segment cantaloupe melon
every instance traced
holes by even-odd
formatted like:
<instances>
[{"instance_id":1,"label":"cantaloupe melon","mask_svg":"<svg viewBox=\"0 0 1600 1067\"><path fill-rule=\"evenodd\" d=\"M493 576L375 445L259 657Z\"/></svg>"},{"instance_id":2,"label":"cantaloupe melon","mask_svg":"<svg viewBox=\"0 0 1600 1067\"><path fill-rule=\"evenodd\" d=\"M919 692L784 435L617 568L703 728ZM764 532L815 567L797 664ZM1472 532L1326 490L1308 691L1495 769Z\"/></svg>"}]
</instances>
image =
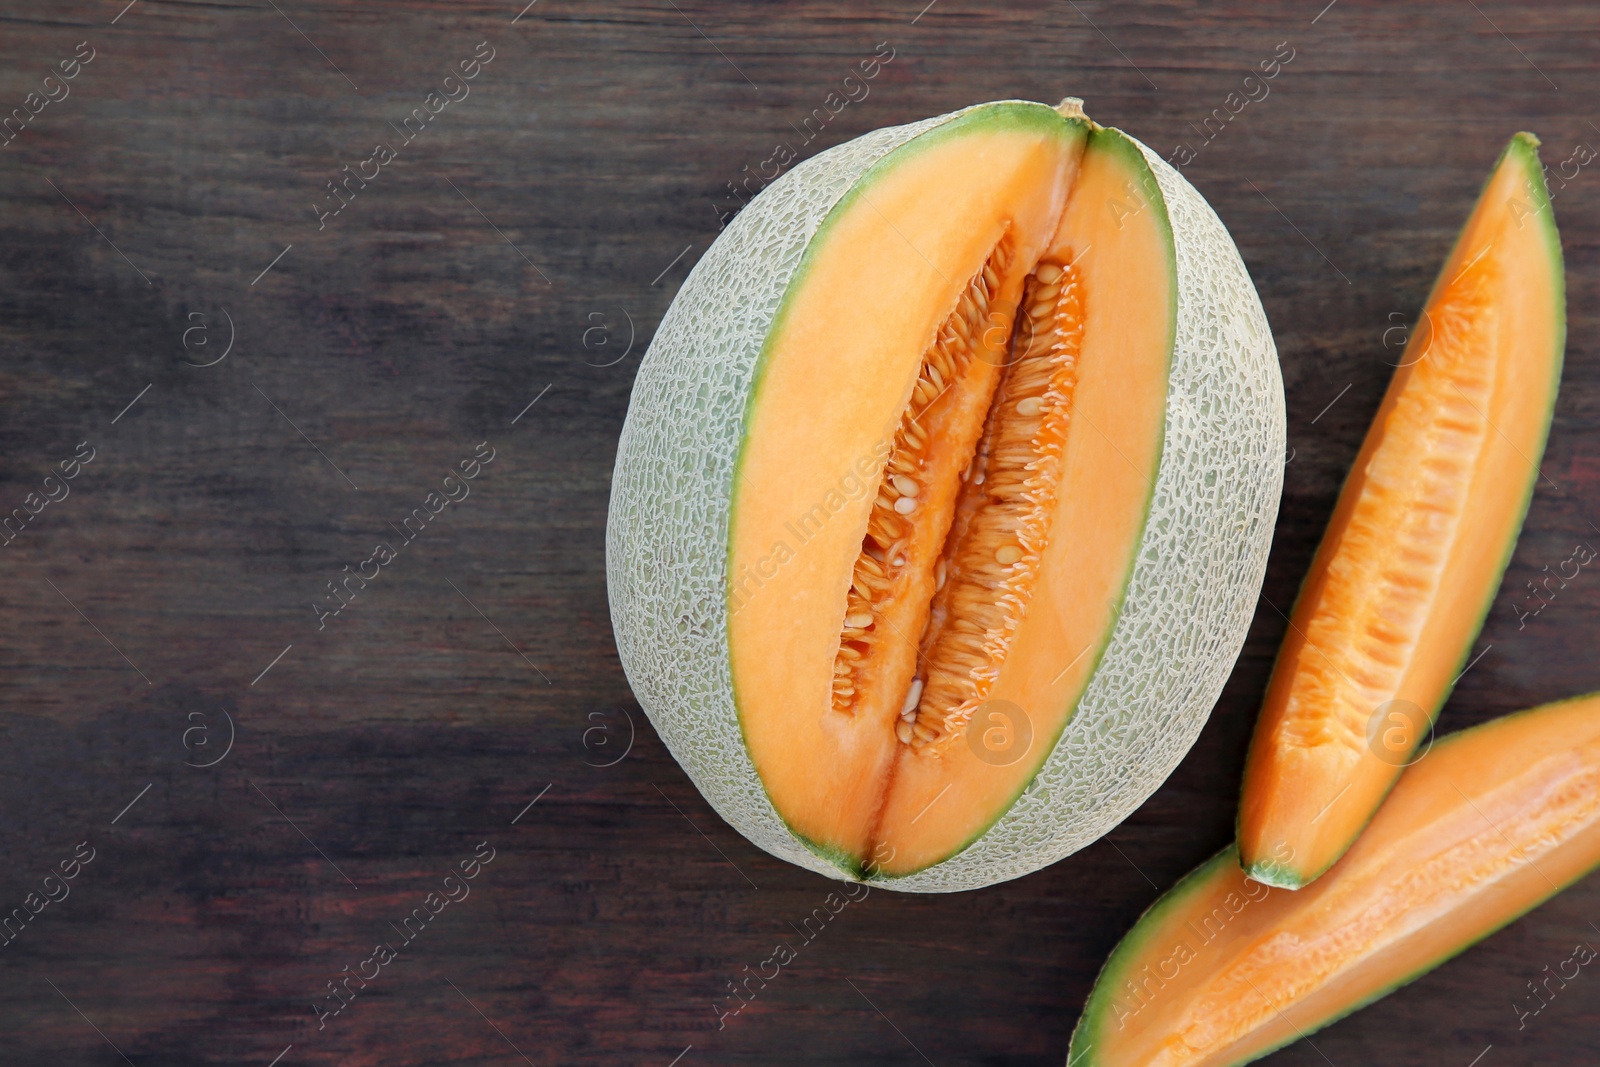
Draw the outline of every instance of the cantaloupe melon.
<instances>
[{"instance_id":1,"label":"cantaloupe melon","mask_svg":"<svg viewBox=\"0 0 1600 1067\"><path fill-rule=\"evenodd\" d=\"M636 381L617 457L607 540L609 586L618 651L638 699L673 755L724 819L768 852L822 873L928 892L972 888L1030 872L1094 840L1146 799L1192 744L1239 650L1259 589L1282 483L1283 403L1275 349L1258 299L1227 231L1192 187L1137 140L1089 121L1072 99L1057 107L1007 100L865 135L800 164L750 202L696 265L653 339Z\"/></svg>"},{"instance_id":2,"label":"cantaloupe melon","mask_svg":"<svg viewBox=\"0 0 1600 1067\"><path fill-rule=\"evenodd\" d=\"M1518 535L1536 481L1560 376L1565 340L1564 279L1561 250L1534 136L1516 134L1495 168L1426 305L1344 488L1291 617L1250 750L1239 815L1240 859L1251 878L1288 889L1306 884L1337 860L1367 822L1428 730L1468 658Z\"/></svg>"},{"instance_id":3,"label":"cantaloupe melon","mask_svg":"<svg viewBox=\"0 0 1600 1067\"><path fill-rule=\"evenodd\" d=\"M1303 1037L1419 976L1513 920L1600 865L1600 693L1501 718L1440 740L1423 759L1407 769L1355 845L1317 882L1294 893L1245 878L1232 846L1193 872L1151 907L1115 949L1094 986L1071 1042L1071 1067L1234 1067Z\"/></svg>"}]
</instances>

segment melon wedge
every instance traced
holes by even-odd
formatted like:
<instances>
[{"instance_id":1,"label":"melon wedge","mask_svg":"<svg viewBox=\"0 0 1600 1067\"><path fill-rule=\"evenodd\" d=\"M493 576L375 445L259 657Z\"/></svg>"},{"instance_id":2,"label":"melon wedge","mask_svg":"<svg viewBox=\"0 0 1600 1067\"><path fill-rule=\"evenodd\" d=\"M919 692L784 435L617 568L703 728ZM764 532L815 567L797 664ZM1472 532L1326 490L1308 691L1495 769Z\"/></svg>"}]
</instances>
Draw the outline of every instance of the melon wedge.
<instances>
[{"instance_id":1,"label":"melon wedge","mask_svg":"<svg viewBox=\"0 0 1600 1067\"><path fill-rule=\"evenodd\" d=\"M1069 1061L1075 1067L1227 1067L1248 1062L1334 1021L1416 978L1525 913L1600 865L1600 693L1514 714L1444 738L1402 777L1356 844L1317 883L1293 893L1245 878L1232 846L1193 872L1151 907L1114 951L1098 978L1073 1036Z\"/></svg>"},{"instance_id":2,"label":"melon wedge","mask_svg":"<svg viewBox=\"0 0 1600 1067\"><path fill-rule=\"evenodd\" d=\"M719 813L761 848L818 872L925 892L973 888L1034 870L1099 837L1151 793L1192 744L1241 645L1264 567L1281 483L1283 412L1275 352L1259 302L1227 232L1190 185L1134 139L1085 119L1080 106L1004 101L866 135L797 166L743 210L692 271L642 361L618 453L607 539L608 577L618 649L636 695L673 754Z\"/></svg>"},{"instance_id":3,"label":"melon wedge","mask_svg":"<svg viewBox=\"0 0 1600 1067\"><path fill-rule=\"evenodd\" d=\"M1237 825L1241 864L1252 879L1291 889L1308 883L1339 858L1371 817L1437 714L1468 657L1515 544L1539 470L1560 375L1566 334L1562 254L1537 151L1538 139L1520 132L1503 152L1425 307L1350 475L1294 609L1251 744Z\"/></svg>"}]
</instances>

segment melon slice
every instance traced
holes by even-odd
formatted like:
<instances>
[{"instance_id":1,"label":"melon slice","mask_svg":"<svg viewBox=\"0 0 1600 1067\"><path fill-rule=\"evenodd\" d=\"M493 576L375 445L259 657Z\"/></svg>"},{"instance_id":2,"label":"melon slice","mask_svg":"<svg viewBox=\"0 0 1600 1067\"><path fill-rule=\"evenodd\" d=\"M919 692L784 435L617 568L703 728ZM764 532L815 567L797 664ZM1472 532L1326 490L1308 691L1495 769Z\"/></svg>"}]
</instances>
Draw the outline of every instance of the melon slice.
<instances>
[{"instance_id":1,"label":"melon slice","mask_svg":"<svg viewBox=\"0 0 1600 1067\"><path fill-rule=\"evenodd\" d=\"M1098 978L1073 1036L1069 1061L1076 1067L1227 1067L1248 1062L1319 1028L1413 980L1523 914L1600 865L1600 693L1513 714L1443 739L1402 777L1356 844L1317 883L1293 893L1245 878L1232 846L1193 872L1152 906L1114 951Z\"/></svg>"},{"instance_id":2,"label":"melon slice","mask_svg":"<svg viewBox=\"0 0 1600 1067\"><path fill-rule=\"evenodd\" d=\"M1261 579L1281 483L1282 401L1274 348L1259 303L1227 232L1191 186L1130 137L1087 121L1079 106L1005 101L867 135L798 166L745 208L691 273L643 360L619 450L608 530L608 575L619 651L636 694L666 743L719 813L763 849L819 872L927 891L971 888L1031 871L1099 837L1155 789L1193 742L1239 649Z\"/></svg>"},{"instance_id":3,"label":"melon slice","mask_svg":"<svg viewBox=\"0 0 1600 1067\"><path fill-rule=\"evenodd\" d=\"M1253 879L1290 889L1308 883L1337 860L1371 817L1423 737L1464 666L1515 544L1539 470L1560 375L1565 339L1564 279L1561 250L1533 135L1522 133L1506 148L1439 278L1345 486L1295 606L1252 742L1242 793L1238 831L1241 863Z\"/></svg>"}]
</instances>

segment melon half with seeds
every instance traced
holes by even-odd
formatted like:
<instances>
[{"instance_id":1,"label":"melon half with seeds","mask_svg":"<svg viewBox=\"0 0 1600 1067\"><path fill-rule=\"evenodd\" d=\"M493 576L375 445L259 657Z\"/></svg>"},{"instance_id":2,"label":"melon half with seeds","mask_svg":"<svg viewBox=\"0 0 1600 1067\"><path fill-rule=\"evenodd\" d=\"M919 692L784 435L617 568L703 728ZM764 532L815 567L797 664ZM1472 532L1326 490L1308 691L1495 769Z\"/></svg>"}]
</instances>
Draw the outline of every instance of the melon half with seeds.
<instances>
[{"instance_id":1,"label":"melon half with seeds","mask_svg":"<svg viewBox=\"0 0 1600 1067\"><path fill-rule=\"evenodd\" d=\"M638 374L617 457L607 537L608 577L618 651L637 697L671 751L718 813L764 850L822 873L921 892L970 889L1035 871L1098 838L1145 800L1191 747L1239 652L1263 575L1281 487L1285 416L1276 353L1262 308L1229 234L1193 187L1136 139L1089 121L1071 99L1057 107L1007 100L871 133L801 163L751 201L696 265L660 326Z\"/></svg>"}]
</instances>

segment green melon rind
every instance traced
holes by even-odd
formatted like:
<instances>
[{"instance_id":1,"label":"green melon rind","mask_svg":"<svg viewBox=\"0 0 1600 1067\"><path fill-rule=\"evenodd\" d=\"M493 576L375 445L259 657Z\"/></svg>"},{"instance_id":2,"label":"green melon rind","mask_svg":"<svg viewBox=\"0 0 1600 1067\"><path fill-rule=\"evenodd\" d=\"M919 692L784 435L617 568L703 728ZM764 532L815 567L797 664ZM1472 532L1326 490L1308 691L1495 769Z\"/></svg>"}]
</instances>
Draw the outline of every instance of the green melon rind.
<instances>
[{"instance_id":1,"label":"green melon rind","mask_svg":"<svg viewBox=\"0 0 1600 1067\"><path fill-rule=\"evenodd\" d=\"M1266 562L1282 479L1285 411L1275 349L1259 300L1227 231L1196 191L1155 153L1139 144L1172 219L1177 261L1179 315L1165 433L1178 447L1165 448L1122 613L1083 699L1033 783L981 838L947 861L885 884L907 891L939 892L977 888L1034 871L1099 838L1153 792L1192 745L1242 645ZM608 583L619 654L635 693L666 745L716 811L755 844L776 856L831 877L861 878L797 839L773 807L746 751L733 699L727 648L726 557L730 500L756 361L793 276L827 214L877 161L912 138L977 109L1049 109L1012 100L869 134L801 163L745 207L691 272L641 363L618 453L607 534Z\"/></svg>"},{"instance_id":2,"label":"green melon rind","mask_svg":"<svg viewBox=\"0 0 1600 1067\"><path fill-rule=\"evenodd\" d=\"M1162 921L1170 910L1186 902L1190 895L1203 891L1217 872L1238 865L1237 845L1230 845L1192 871L1150 906L1115 948L1098 975L1069 1044L1068 1067L1109 1067L1092 1053L1102 1028L1115 1021L1113 1007L1117 985L1141 967L1142 952L1152 937L1161 932ZM1303 1037L1317 1032L1414 981L1526 915L1600 867L1599 861L1535 899L1530 905L1430 959L1383 988L1309 1026L1302 1028L1299 1034L1244 1059L1233 1060L1218 1067L1237 1067L1261 1058ZM1595 699L1600 693L1590 693L1516 712L1449 735L1436 744L1432 755L1473 733L1504 728L1521 718L1573 703ZM1293 891L1283 887L1273 887L1278 891Z\"/></svg>"},{"instance_id":3,"label":"green melon rind","mask_svg":"<svg viewBox=\"0 0 1600 1067\"><path fill-rule=\"evenodd\" d=\"M1285 863L1263 860L1247 866L1241 857L1239 862L1243 871L1250 879L1272 887L1292 891L1302 888L1326 871L1326 867L1315 875L1307 876ZM1369 816L1368 820L1362 824L1361 831L1369 824L1373 816ZM1352 837L1351 841L1346 845L1346 851L1356 838ZM1374 817L1378 809L1374 808Z\"/></svg>"},{"instance_id":4,"label":"green melon rind","mask_svg":"<svg viewBox=\"0 0 1600 1067\"><path fill-rule=\"evenodd\" d=\"M1496 572L1503 576L1512 558L1539 478L1564 364L1564 351L1567 332L1564 259L1551 201L1538 152L1540 141L1529 132L1518 132L1501 153L1483 186L1486 190L1506 157L1515 155L1526 175L1531 211L1529 217L1535 217L1552 263L1552 313L1557 323L1550 388L1536 449L1530 458L1531 468L1520 498L1509 509L1517 514L1516 532L1508 539ZM1325 873L1364 831L1381 806L1382 797L1365 820L1357 827L1329 862L1311 873L1285 862L1263 859L1250 863L1240 856L1240 865L1248 877L1273 887L1293 890L1305 887ZM1497 582L1489 591L1478 614L1472 638L1465 643L1459 659L1457 673L1428 713L1430 731L1471 658L1476 639L1501 588ZM1423 307L1429 306L1445 281L1444 274L1459 248L1464 232L1457 239ZM1251 763L1256 754L1253 742L1246 759L1243 781L1249 781ZM1412 753L1428 735L1425 731L1414 741ZM1288 615L1292 620L1305 580ZM1399 779L1398 774L1383 795L1387 796ZM1235 829L1238 835L1240 814L1236 814Z\"/></svg>"}]
</instances>

